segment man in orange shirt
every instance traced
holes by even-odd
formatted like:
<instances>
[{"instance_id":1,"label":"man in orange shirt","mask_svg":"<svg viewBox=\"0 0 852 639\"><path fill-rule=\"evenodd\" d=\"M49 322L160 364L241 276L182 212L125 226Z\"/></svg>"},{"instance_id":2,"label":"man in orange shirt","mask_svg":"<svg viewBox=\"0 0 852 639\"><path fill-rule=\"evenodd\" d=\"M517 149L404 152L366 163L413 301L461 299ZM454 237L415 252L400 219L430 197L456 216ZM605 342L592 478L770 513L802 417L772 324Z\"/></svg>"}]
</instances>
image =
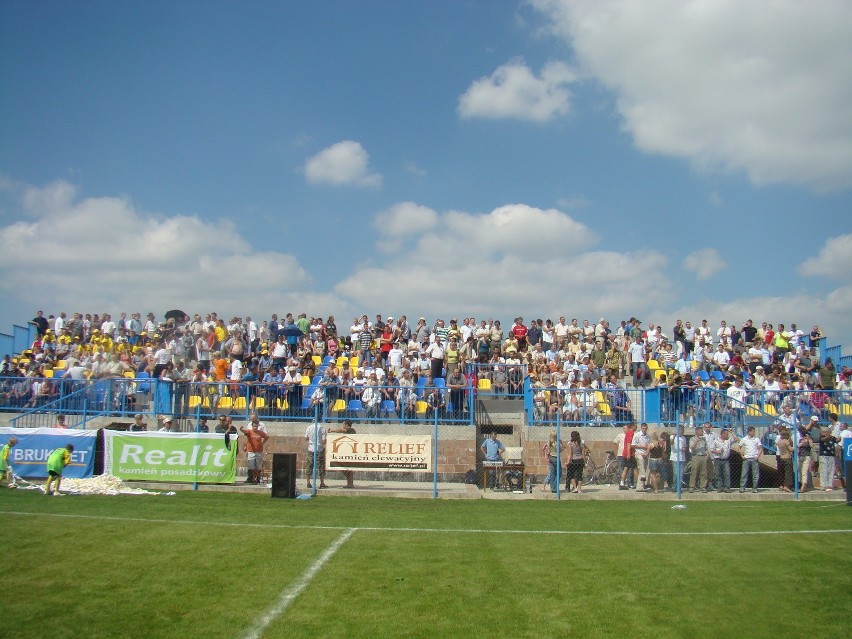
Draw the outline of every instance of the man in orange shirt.
<instances>
[{"instance_id":1,"label":"man in orange shirt","mask_svg":"<svg viewBox=\"0 0 852 639\"><path fill-rule=\"evenodd\" d=\"M213 353L213 379L217 384L207 391L214 396L211 400L211 407L215 409L218 405L219 399L226 394L227 388L225 383L229 369L229 363L221 351L217 351Z\"/></svg>"},{"instance_id":2,"label":"man in orange shirt","mask_svg":"<svg viewBox=\"0 0 852 639\"><path fill-rule=\"evenodd\" d=\"M241 427L240 430L246 438L244 446L244 450L247 454L247 468L248 472L247 483L261 484L261 473L263 458L263 447L269 436L259 419L258 414L253 412L250 416L248 427Z\"/></svg>"}]
</instances>

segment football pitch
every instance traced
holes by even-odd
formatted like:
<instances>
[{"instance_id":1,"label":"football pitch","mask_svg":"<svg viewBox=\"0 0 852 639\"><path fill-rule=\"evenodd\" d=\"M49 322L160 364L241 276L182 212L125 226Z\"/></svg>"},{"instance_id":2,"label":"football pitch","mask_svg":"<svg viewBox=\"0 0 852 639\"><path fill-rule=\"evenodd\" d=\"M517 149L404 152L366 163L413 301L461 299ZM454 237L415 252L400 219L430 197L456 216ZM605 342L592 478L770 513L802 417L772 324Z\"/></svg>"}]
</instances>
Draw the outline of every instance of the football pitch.
<instances>
[{"instance_id":1,"label":"football pitch","mask_svg":"<svg viewBox=\"0 0 852 639\"><path fill-rule=\"evenodd\" d=\"M290 637L747 637L846 637L850 611L852 510L843 503L688 502L685 510L672 509L672 502L429 500L321 496L311 500L275 500L263 495L182 492L172 496L66 496L54 499L35 491L10 491L0 490L2 565L0 572L0 628L8 637L164 637L197 638Z\"/></svg>"}]
</instances>

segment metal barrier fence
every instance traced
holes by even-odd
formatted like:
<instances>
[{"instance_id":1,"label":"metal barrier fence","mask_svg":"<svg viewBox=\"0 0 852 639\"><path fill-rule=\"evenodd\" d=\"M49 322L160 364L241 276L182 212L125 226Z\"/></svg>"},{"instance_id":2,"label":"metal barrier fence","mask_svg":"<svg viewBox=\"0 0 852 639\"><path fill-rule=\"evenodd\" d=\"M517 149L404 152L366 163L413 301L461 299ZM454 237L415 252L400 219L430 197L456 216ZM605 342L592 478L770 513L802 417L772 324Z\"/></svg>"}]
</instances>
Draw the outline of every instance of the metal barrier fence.
<instances>
[{"instance_id":1,"label":"metal barrier fence","mask_svg":"<svg viewBox=\"0 0 852 639\"><path fill-rule=\"evenodd\" d=\"M320 383L305 385L232 383L228 382L173 382L138 376L134 378L77 380L62 378L0 378L0 409L24 413L13 421L18 426L44 425L51 420L43 415L62 413L69 416L79 416L82 423L91 418L107 416L126 418L139 413L147 416L166 415L182 419L227 415L246 420L252 411L270 420L301 421L314 420L317 413L322 421L335 422L351 419L362 422L415 423L472 424L475 416L474 390L466 380L463 387L449 386L439 377L431 385L325 386Z\"/></svg>"},{"instance_id":2,"label":"metal barrier fence","mask_svg":"<svg viewBox=\"0 0 852 639\"><path fill-rule=\"evenodd\" d=\"M484 398L523 398L525 391L524 381L527 377L528 369L527 364L508 364L497 362L495 363L476 363L467 365L466 372L473 386L475 383L477 396Z\"/></svg>"},{"instance_id":3,"label":"metal barrier fence","mask_svg":"<svg viewBox=\"0 0 852 639\"><path fill-rule=\"evenodd\" d=\"M644 389L606 388L602 389L547 387L526 381L525 403L527 423L536 426L547 426L559 423L577 426L610 426L643 421L668 421L655 418L660 411L648 406L651 393Z\"/></svg>"},{"instance_id":4,"label":"metal barrier fence","mask_svg":"<svg viewBox=\"0 0 852 639\"><path fill-rule=\"evenodd\" d=\"M213 416L223 412L245 416L254 410L270 419L310 420L318 404L323 421L340 421L347 418L365 421L423 422L437 414L440 422L474 424L476 416L475 399L522 398L527 425L546 426L558 422L587 426L617 425L633 422L674 424L681 415L692 415L696 421L732 427L741 433L749 425L764 429L781 421L786 406L801 423L816 415L823 422L833 412L843 421L852 417L852 395L842 391L785 390L781 391L744 391L742 400L728 396L726 392L710 387L668 389L665 385L647 389L607 387L601 389L546 387L524 378L522 392L501 393L501 389L487 384L488 377L468 376L462 386L448 386L442 377L430 382L425 378L415 385L323 385L322 380L307 384L209 382L197 383L156 380L142 373L133 378L88 380L0 377L0 410L55 412L125 416L137 413L188 416Z\"/></svg>"}]
</instances>

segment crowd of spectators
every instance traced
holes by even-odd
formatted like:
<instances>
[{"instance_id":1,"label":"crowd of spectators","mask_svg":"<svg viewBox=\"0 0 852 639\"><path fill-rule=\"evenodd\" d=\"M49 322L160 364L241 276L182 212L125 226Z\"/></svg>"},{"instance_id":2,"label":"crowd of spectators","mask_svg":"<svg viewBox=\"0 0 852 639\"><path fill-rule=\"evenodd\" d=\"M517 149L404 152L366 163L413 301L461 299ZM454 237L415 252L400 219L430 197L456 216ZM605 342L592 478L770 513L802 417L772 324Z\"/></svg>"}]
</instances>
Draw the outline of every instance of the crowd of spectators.
<instances>
[{"instance_id":1,"label":"crowd of spectators","mask_svg":"<svg viewBox=\"0 0 852 639\"><path fill-rule=\"evenodd\" d=\"M470 389L487 378L490 393L521 396L525 379L529 377L536 419L552 418L561 411L563 419L574 421L597 416L599 391L604 392L618 422L631 417L626 387L663 386L672 402L690 403L697 389L707 386L724 391L744 402L748 393L760 392L778 405L790 390L809 391L819 404L821 392L836 389L850 394L850 371L837 371L830 359L820 364L817 350L822 334L816 325L808 334L792 325L744 322L739 328L723 320L717 329L678 320L670 333L632 317L612 328L607 320L535 320L528 323L518 316L506 330L499 320L451 319L409 321L405 316L362 315L339 327L332 315L324 318L289 313L256 323L251 317L224 319L211 312L204 317L175 314L159 320L153 313L123 313L119 316L74 313L45 316L40 310L33 320L39 337L20 358L3 361L4 394L33 405L57 392L55 378L86 379L116 378L144 373L154 378L189 383L217 382L218 394L236 393L242 383L272 387L293 406L302 404L303 376L317 380L317 360L332 359L312 391L311 402L360 399L368 411L377 411L383 402L392 401L396 410L409 410L420 397L435 411L452 402L458 411ZM415 395L414 390L426 378L425 394ZM44 379L52 369L54 379Z\"/></svg>"}]
</instances>

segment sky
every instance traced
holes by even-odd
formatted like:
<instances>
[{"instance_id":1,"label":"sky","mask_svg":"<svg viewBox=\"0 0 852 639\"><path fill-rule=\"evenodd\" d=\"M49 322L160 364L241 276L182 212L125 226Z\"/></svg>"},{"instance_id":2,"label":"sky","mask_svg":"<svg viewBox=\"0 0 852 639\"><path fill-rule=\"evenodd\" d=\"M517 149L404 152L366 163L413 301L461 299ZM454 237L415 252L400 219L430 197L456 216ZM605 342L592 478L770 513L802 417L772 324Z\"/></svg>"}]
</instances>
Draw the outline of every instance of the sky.
<instances>
[{"instance_id":1,"label":"sky","mask_svg":"<svg viewBox=\"0 0 852 639\"><path fill-rule=\"evenodd\" d=\"M806 331L818 324L833 344L852 344L852 15L849 1L719 0L441 0L276 2L44 1L5 0L0 12L0 331L44 313L194 312L267 319L273 314L335 315L339 327L361 314L437 318L559 318L619 321L634 316L669 330L676 320L793 323Z\"/></svg>"}]
</instances>

